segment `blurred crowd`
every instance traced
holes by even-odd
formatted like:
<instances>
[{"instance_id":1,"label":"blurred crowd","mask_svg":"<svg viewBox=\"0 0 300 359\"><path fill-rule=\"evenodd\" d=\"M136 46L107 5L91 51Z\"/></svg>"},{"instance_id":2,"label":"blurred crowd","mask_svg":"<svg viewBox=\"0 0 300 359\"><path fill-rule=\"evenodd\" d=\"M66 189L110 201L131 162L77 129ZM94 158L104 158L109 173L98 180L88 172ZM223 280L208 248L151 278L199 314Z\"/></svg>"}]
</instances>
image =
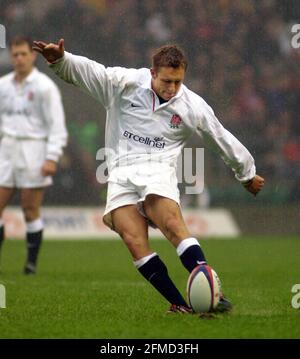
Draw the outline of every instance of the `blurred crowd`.
<instances>
[{"instance_id":1,"label":"blurred crowd","mask_svg":"<svg viewBox=\"0 0 300 359\"><path fill-rule=\"evenodd\" d=\"M204 98L214 109L221 122L249 148L256 160L258 171L276 191L286 190L288 200L300 200L300 118L300 50L291 47L292 25L300 21L300 2L291 0L216 0L212 1L198 0L54 0L42 2L38 0L17 1L13 0L1 0L1 23L6 26L8 37L17 34L23 34L46 41L55 41L63 37L70 52L83 55L109 66L143 67L150 66L151 51L164 43L178 43L185 51L189 60L186 84ZM68 121L72 144L67 151L69 159L64 161L66 168L62 172L65 177L75 160L78 170L94 175L96 166L95 149L103 146L104 127L96 121L85 123L80 117L81 109L72 114L72 121ZM213 158L208 164L208 187L218 186L225 167ZM6 71L9 60L1 49L0 58L0 75ZM222 176L226 185L236 185L229 176ZM99 119L99 123L104 121L104 112ZM67 117L70 109L66 107ZM89 174L86 179L92 181ZM197 145L195 138L192 144Z\"/></svg>"}]
</instances>

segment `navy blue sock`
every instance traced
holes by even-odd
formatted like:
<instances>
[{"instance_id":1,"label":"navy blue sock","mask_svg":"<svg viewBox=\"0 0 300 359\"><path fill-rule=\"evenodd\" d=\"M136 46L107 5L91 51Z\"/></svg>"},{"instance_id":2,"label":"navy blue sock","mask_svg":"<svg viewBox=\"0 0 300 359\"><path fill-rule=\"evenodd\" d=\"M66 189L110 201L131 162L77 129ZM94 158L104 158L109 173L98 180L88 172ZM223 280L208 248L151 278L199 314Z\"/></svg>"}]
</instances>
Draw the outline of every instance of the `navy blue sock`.
<instances>
[{"instance_id":1,"label":"navy blue sock","mask_svg":"<svg viewBox=\"0 0 300 359\"><path fill-rule=\"evenodd\" d=\"M190 245L180 256L181 261L186 269L190 272L192 272L194 268L200 264L206 264L206 260L203 252L200 246L198 245Z\"/></svg>"},{"instance_id":2,"label":"navy blue sock","mask_svg":"<svg viewBox=\"0 0 300 359\"><path fill-rule=\"evenodd\" d=\"M36 264L39 251L41 245L42 239L43 230L39 230L41 231L33 232L28 232L26 233L27 245L27 263L33 264L35 266Z\"/></svg>"},{"instance_id":3,"label":"navy blue sock","mask_svg":"<svg viewBox=\"0 0 300 359\"><path fill-rule=\"evenodd\" d=\"M138 269L141 274L154 286L159 293L160 293L172 304L188 306L186 302L175 285L169 277L167 268L160 258L156 255Z\"/></svg>"}]
</instances>

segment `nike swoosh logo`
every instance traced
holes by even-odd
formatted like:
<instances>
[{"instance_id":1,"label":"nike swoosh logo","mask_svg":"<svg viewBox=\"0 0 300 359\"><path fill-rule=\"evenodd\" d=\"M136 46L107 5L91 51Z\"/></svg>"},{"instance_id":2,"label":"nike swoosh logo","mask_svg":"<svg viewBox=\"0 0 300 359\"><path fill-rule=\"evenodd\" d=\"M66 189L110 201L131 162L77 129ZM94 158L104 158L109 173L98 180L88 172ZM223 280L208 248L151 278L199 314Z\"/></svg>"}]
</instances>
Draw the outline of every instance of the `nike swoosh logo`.
<instances>
[{"instance_id":1,"label":"nike swoosh logo","mask_svg":"<svg viewBox=\"0 0 300 359\"><path fill-rule=\"evenodd\" d=\"M131 103L131 107L142 107L138 105L136 105L133 103Z\"/></svg>"}]
</instances>

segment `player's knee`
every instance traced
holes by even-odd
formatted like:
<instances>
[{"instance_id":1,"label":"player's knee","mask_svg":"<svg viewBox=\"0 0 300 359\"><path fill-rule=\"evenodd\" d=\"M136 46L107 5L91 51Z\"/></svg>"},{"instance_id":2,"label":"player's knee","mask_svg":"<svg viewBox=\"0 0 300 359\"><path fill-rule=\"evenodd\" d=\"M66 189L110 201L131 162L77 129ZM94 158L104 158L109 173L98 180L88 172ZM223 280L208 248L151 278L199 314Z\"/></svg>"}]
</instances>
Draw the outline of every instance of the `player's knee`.
<instances>
[{"instance_id":1,"label":"player's knee","mask_svg":"<svg viewBox=\"0 0 300 359\"><path fill-rule=\"evenodd\" d=\"M0 219L2 217L4 210L6 207L7 206L1 203L0 204Z\"/></svg>"}]
</instances>

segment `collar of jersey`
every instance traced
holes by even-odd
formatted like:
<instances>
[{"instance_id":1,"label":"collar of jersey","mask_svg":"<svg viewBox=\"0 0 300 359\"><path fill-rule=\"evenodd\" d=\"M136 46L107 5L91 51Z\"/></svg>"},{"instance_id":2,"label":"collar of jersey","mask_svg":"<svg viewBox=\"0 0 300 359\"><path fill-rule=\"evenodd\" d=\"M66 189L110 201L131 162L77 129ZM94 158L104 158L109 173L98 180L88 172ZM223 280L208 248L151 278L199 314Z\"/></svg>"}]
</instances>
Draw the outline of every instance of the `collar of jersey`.
<instances>
[{"instance_id":1,"label":"collar of jersey","mask_svg":"<svg viewBox=\"0 0 300 359\"><path fill-rule=\"evenodd\" d=\"M24 80L24 82L29 83L33 81L34 79L34 78L38 72L37 68L34 67L30 73ZM13 81L15 78L15 76L13 76Z\"/></svg>"},{"instance_id":2,"label":"collar of jersey","mask_svg":"<svg viewBox=\"0 0 300 359\"><path fill-rule=\"evenodd\" d=\"M34 78L38 72L38 70L34 67L30 74L26 77L25 81L27 82L31 82L35 79Z\"/></svg>"}]
</instances>

